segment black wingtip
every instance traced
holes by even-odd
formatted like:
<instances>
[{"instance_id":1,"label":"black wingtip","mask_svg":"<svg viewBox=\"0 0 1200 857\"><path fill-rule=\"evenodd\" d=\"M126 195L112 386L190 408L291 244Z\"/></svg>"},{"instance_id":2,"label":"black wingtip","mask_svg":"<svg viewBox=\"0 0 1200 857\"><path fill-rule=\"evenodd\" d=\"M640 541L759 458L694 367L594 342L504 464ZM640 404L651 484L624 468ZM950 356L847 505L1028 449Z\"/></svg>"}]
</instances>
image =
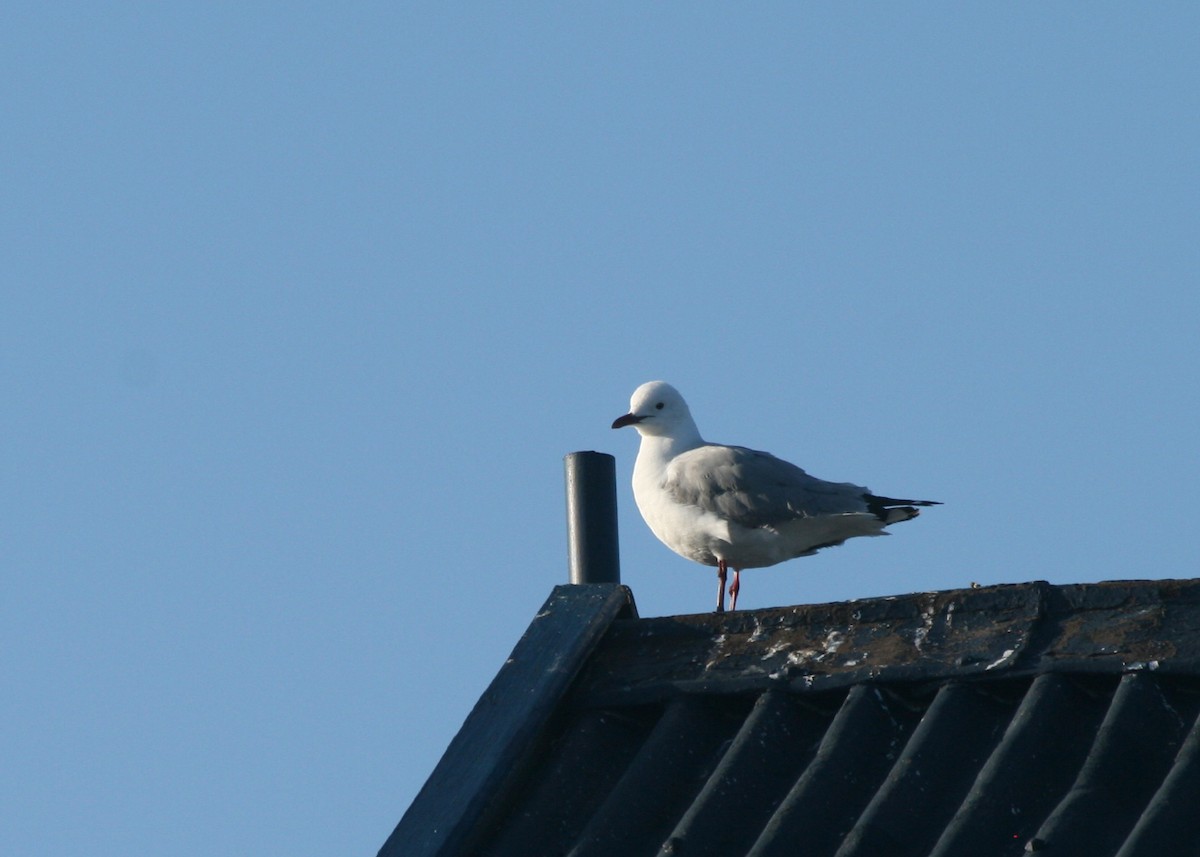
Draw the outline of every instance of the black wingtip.
<instances>
[{"instance_id":1,"label":"black wingtip","mask_svg":"<svg viewBox=\"0 0 1200 857\"><path fill-rule=\"evenodd\" d=\"M867 493L864 497L867 503L869 511L881 520L889 520L889 510L893 510L907 508L914 513L908 517L916 517L917 509L911 507L926 507L943 504L939 501L919 500L889 498Z\"/></svg>"},{"instance_id":2,"label":"black wingtip","mask_svg":"<svg viewBox=\"0 0 1200 857\"><path fill-rule=\"evenodd\" d=\"M879 505L884 507L895 506L925 506L942 505L941 501L919 500L890 498L871 494L867 494L866 499L869 505Z\"/></svg>"}]
</instances>

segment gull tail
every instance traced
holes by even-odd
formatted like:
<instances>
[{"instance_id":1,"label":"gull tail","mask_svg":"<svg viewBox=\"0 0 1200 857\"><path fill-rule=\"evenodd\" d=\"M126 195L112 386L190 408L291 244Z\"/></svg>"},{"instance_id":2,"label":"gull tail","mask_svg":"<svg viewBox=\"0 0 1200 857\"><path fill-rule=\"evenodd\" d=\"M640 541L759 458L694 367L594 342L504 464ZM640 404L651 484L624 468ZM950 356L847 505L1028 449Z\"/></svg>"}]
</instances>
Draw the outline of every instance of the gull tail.
<instances>
[{"instance_id":1,"label":"gull tail","mask_svg":"<svg viewBox=\"0 0 1200 857\"><path fill-rule=\"evenodd\" d=\"M900 499L884 497L866 493L864 497L870 512L886 525L909 520L916 517L920 514L918 506L925 507L942 504L938 501Z\"/></svg>"}]
</instances>

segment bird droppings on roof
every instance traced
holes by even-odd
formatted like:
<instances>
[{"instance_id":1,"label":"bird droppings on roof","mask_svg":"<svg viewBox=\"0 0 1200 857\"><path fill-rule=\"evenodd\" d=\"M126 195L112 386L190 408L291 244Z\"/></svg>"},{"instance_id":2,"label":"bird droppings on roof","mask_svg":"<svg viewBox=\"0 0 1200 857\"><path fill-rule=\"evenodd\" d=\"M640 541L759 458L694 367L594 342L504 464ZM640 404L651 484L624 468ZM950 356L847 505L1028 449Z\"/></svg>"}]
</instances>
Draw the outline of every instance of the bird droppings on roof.
<instances>
[{"instance_id":1,"label":"bird droppings on roof","mask_svg":"<svg viewBox=\"0 0 1200 857\"><path fill-rule=\"evenodd\" d=\"M985 667L985 671L990 671L1008 664L1016 653L1016 649L1007 649L1000 657Z\"/></svg>"}]
</instances>

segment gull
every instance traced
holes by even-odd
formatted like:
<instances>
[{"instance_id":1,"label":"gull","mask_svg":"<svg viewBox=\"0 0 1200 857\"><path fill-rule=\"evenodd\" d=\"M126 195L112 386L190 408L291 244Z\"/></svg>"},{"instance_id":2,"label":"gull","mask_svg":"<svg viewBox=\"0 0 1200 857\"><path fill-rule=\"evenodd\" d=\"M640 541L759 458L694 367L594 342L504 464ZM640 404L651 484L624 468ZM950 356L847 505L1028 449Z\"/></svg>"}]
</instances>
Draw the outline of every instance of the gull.
<instances>
[{"instance_id":1,"label":"gull","mask_svg":"<svg viewBox=\"0 0 1200 857\"><path fill-rule=\"evenodd\" d=\"M653 380L640 386L632 395L629 412L613 421L612 429L633 425L641 437L632 480L634 496L641 515L655 536L674 552L690 560L717 568L718 588L717 612L723 612L727 569L733 568L733 581L729 584L730 610L736 610L742 569L765 567L844 543L850 537L888 535L885 526L918 517L920 506L940 505L937 501L898 499L875 495L862 485L824 481L773 455L743 447L709 443L703 440L683 396L668 383Z\"/></svg>"}]
</instances>

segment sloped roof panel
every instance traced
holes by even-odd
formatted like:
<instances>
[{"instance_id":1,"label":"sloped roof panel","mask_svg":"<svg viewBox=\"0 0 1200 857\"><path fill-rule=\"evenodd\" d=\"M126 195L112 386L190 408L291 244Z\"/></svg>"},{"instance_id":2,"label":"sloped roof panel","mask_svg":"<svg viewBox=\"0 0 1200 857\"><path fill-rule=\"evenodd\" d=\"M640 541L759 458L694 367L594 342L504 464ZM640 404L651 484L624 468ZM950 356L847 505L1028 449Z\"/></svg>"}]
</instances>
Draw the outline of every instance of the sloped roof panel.
<instances>
[{"instance_id":1,"label":"sloped roof panel","mask_svg":"<svg viewBox=\"0 0 1200 857\"><path fill-rule=\"evenodd\" d=\"M1042 583L713 616L618 619L610 604L608 625L532 741L511 758L507 777L487 794L487 810L458 842L457 850L387 851L380 854L584 855L727 855L839 857L1061 854L1170 857L1200 852L1200 657L1200 583L1195 580L1056 587Z\"/></svg>"}]
</instances>

